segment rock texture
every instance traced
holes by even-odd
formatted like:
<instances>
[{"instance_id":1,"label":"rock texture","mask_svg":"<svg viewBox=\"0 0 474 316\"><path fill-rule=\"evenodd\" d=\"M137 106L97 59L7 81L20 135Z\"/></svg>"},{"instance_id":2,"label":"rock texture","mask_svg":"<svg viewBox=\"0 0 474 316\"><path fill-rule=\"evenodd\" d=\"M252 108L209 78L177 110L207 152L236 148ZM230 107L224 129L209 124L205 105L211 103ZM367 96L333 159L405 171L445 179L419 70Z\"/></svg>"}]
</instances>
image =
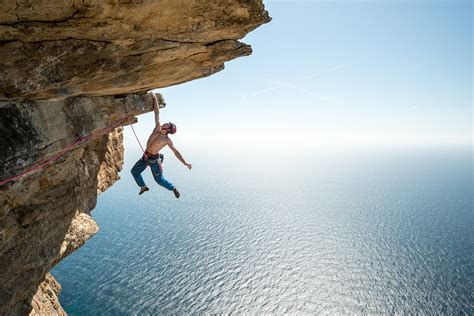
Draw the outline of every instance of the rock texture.
<instances>
[{"instance_id":1,"label":"rock texture","mask_svg":"<svg viewBox=\"0 0 474 316\"><path fill-rule=\"evenodd\" d=\"M0 186L0 306L0 315L65 315L57 300L60 287L48 271L63 258L86 242L99 229L90 214L96 203L97 196L119 179L118 175L123 163L122 126L133 122L135 116L152 110L150 96L145 93L149 90L181 83L210 75L224 68L224 62L251 53L251 47L238 41L249 32L270 19L260 0L61 0L57 1L37 0L0 1L0 158L0 181L28 171L25 175Z\"/></svg>"},{"instance_id":2,"label":"rock texture","mask_svg":"<svg viewBox=\"0 0 474 316\"><path fill-rule=\"evenodd\" d=\"M34 316L48 315L61 316L66 315L65 311L64 311L59 303L58 296L60 292L61 288L60 284L58 283L50 273L47 273L44 282L41 283L35 295L32 300L31 305L32 309L29 315Z\"/></svg>"},{"instance_id":3,"label":"rock texture","mask_svg":"<svg viewBox=\"0 0 474 316\"><path fill-rule=\"evenodd\" d=\"M250 31L270 19L259 1L209 1L205 0L117 1L51 1L5 1L0 8L0 32L2 38L0 56L0 99L45 99L78 95L114 95L120 93L142 92L154 88L165 87L209 75L222 69L225 61L252 53L250 47L237 41Z\"/></svg>"}]
</instances>

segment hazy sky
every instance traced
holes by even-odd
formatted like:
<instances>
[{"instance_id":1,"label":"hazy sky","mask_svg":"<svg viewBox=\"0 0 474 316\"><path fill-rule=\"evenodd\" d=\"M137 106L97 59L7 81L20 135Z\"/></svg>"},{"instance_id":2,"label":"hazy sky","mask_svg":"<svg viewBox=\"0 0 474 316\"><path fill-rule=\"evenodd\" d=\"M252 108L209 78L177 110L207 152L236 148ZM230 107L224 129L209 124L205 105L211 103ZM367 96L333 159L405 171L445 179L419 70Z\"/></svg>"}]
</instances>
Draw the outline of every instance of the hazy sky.
<instances>
[{"instance_id":1,"label":"hazy sky","mask_svg":"<svg viewBox=\"0 0 474 316\"><path fill-rule=\"evenodd\" d=\"M472 137L472 1L263 1L273 20L250 33L243 41L253 46L253 54L227 63L225 70L210 77L157 91L163 93L168 105L162 112L163 122L171 120L178 125L178 132L174 137L176 146L218 146L231 145L242 151L244 144L261 148L316 147L331 145L353 145L448 144L471 144ZM153 115L149 113L139 117L139 123L135 125L143 143L152 129ZM127 127L126 146L134 142Z\"/></svg>"}]
</instances>

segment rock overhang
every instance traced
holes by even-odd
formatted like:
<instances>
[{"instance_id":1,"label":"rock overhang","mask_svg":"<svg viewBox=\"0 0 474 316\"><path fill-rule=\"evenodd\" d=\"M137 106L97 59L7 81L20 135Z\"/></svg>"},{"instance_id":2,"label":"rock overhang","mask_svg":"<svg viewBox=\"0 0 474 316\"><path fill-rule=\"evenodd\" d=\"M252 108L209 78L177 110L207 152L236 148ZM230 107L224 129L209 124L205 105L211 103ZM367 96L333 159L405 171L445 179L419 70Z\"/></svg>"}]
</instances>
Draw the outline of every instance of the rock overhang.
<instances>
[{"instance_id":1,"label":"rock overhang","mask_svg":"<svg viewBox=\"0 0 474 316\"><path fill-rule=\"evenodd\" d=\"M257 0L238 1L232 0L214 2L201 0L129 1L64 1L53 2L43 1L17 1L17 5L7 4L0 8L0 100L41 100L79 96L95 96L145 92L151 89L170 86L210 75L223 69L225 61L251 54L251 47L238 41L261 24L269 22L270 18L261 1Z\"/></svg>"}]
</instances>

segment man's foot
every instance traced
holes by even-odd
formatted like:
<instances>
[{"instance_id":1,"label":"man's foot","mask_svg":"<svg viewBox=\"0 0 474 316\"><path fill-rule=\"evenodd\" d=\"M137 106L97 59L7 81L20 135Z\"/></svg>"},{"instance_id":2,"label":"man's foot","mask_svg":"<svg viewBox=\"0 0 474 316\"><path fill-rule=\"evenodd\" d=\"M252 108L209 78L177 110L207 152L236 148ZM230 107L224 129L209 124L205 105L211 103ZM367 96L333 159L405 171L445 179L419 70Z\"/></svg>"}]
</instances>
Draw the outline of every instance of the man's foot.
<instances>
[{"instance_id":1,"label":"man's foot","mask_svg":"<svg viewBox=\"0 0 474 316\"><path fill-rule=\"evenodd\" d=\"M173 192L176 198L179 198L180 196L180 195L179 191L175 188L174 187Z\"/></svg>"},{"instance_id":2,"label":"man's foot","mask_svg":"<svg viewBox=\"0 0 474 316\"><path fill-rule=\"evenodd\" d=\"M142 187L141 188L139 194L140 195L145 192L149 190L150 189L146 186Z\"/></svg>"}]
</instances>

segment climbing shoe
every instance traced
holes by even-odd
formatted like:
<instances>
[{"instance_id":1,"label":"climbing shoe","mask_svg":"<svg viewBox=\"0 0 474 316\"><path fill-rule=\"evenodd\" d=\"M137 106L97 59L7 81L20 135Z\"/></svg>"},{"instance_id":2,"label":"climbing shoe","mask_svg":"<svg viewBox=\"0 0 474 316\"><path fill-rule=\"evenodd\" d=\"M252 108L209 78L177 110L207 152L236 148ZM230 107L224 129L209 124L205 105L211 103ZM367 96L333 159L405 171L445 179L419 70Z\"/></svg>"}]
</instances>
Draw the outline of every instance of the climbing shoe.
<instances>
[{"instance_id":1,"label":"climbing shoe","mask_svg":"<svg viewBox=\"0 0 474 316\"><path fill-rule=\"evenodd\" d=\"M175 188L174 187L173 192L176 198L179 198L180 196L180 195L179 191Z\"/></svg>"},{"instance_id":2,"label":"climbing shoe","mask_svg":"<svg viewBox=\"0 0 474 316\"><path fill-rule=\"evenodd\" d=\"M149 190L150 189L146 186L142 187L141 188L139 194L140 195Z\"/></svg>"}]
</instances>

